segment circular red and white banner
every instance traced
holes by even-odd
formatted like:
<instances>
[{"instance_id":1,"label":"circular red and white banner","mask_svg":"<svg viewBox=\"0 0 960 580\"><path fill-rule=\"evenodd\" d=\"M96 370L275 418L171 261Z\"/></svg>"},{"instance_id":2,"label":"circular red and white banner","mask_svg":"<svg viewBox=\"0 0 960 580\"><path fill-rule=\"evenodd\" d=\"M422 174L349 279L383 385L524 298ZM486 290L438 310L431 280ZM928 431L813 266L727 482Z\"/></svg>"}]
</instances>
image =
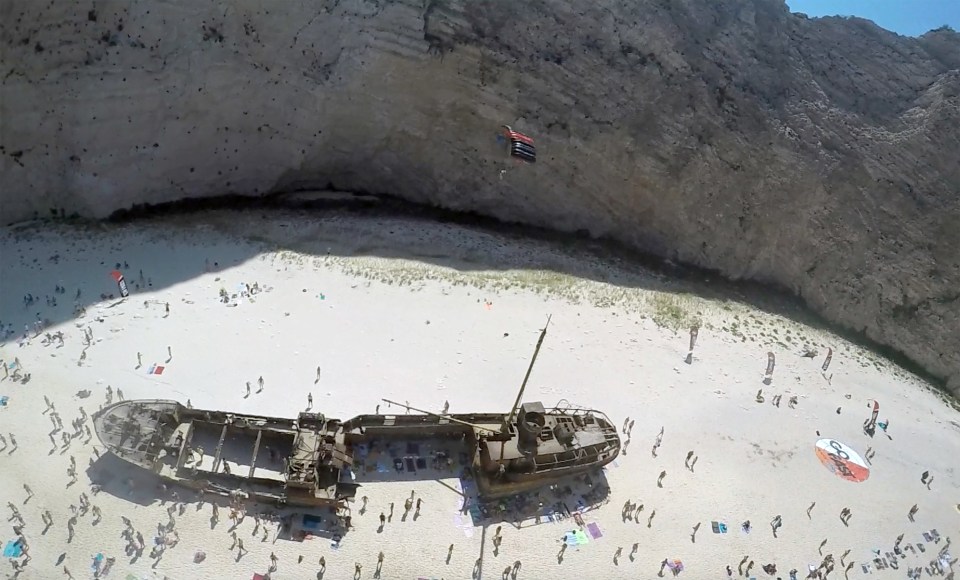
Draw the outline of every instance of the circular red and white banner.
<instances>
[{"instance_id":1,"label":"circular red and white banner","mask_svg":"<svg viewBox=\"0 0 960 580\"><path fill-rule=\"evenodd\" d=\"M833 439L822 439L816 442L815 451L820 462L838 476L846 480L856 482L862 482L868 479L870 470L865 461L858 453L846 445Z\"/></svg>"}]
</instances>

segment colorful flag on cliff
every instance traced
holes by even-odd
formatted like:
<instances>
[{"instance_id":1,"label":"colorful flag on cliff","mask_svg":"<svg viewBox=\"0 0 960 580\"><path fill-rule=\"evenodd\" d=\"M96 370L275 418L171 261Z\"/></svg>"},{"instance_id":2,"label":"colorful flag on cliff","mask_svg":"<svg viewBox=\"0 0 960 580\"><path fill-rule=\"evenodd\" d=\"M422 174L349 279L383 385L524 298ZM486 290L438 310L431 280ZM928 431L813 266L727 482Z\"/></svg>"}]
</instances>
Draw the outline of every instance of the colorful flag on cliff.
<instances>
[{"instance_id":1,"label":"colorful flag on cliff","mask_svg":"<svg viewBox=\"0 0 960 580\"><path fill-rule=\"evenodd\" d=\"M536 162L536 151L533 139L522 133L515 131L508 125L503 125L503 136L509 144L509 154L513 157L521 161L528 163L532 163Z\"/></svg>"}]
</instances>

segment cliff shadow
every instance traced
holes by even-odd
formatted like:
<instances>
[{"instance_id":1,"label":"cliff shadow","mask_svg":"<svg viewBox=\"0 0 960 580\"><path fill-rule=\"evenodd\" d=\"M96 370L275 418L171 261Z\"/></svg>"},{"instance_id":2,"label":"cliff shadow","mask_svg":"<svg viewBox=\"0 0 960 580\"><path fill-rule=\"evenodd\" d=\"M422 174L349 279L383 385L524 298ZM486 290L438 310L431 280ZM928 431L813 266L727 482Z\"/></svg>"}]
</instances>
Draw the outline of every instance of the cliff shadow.
<instances>
[{"instance_id":1,"label":"cliff shadow","mask_svg":"<svg viewBox=\"0 0 960 580\"><path fill-rule=\"evenodd\" d=\"M445 267L462 274L499 272L505 277L529 277L532 284L561 285L576 279L590 280L623 289L637 288L673 294L654 304L654 320L684 331L698 317L694 307L683 303L684 296L746 305L815 328L832 332L892 360L938 385L943 383L892 349L872 342L860 333L828 324L785 289L748 281L729 281L717 272L691 267L630 249L610 240L592 238L584 232L566 233L502 222L491 218L409 203L387 196L333 192L303 192L254 198L231 196L184 201L119 211L108 221L46 220L9 227L0 244L3 250L0 274L0 346L12 352L24 335L55 350L59 339L37 332L37 320L47 327L82 317L95 336L121 294L112 272L121 272L130 295L124 300L137 302L139 292L161 290L205 274L216 274L270 251L290 251L315 259L368 257L393 258ZM77 232L95 241L95 248L75 249L65 241L61 249L49 241L60 232ZM123 233L139 227L150 243L135 250L125 246ZM255 281L222 290L220 299L229 308ZM145 299L143 316L164 317L169 304ZM196 234L194 245L170 243L169 227L181 228L186 241ZM187 296L183 301L216 300L216 296ZM138 366L162 365L164 360L138 362ZM617 304L615 292L603 300L610 306ZM781 346L799 353L802 343ZM202 232L212 230L218 235L201 240Z\"/></svg>"}]
</instances>

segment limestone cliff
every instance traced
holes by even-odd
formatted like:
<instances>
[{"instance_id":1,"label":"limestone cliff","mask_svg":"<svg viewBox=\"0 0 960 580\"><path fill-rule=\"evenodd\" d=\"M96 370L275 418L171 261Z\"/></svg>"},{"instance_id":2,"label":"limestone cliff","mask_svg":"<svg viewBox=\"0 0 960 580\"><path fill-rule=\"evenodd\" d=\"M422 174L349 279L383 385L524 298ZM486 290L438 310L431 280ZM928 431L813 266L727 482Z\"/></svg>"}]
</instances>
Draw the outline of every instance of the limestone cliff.
<instances>
[{"instance_id":1,"label":"limestone cliff","mask_svg":"<svg viewBox=\"0 0 960 580\"><path fill-rule=\"evenodd\" d=\"M6 0L0 4L0 47L2 54L0 209L5 223L58 209L97 217L137 203L230 193L256 194L316 186L394 194L408 199L561 229L583 229L676 259L788 287L824 316L899 350L960 390L960 39L949 28L906 39L859 19L811 19L791 14L781 0L287 0L278 3L249 0L75 1ZM537 139L539 163L519 168L507 162L494 137L505 122Z\"/></svg>"}]
</instances>

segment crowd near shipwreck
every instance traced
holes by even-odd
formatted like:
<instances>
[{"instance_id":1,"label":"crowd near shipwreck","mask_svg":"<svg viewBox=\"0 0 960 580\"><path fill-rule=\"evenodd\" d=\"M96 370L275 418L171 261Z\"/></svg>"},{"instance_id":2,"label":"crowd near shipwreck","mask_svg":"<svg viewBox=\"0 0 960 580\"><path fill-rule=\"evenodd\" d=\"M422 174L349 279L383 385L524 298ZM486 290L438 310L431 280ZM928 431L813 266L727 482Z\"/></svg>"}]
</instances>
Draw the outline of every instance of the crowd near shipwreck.
<instances>
[{"instance_id":1,"label":"crowd near shipwreck","mask_svg":"<svg viewBox=\"0 0 960 580\"><path fill-rule=\"evenodd\" d=\"M379 413L362 415L343 421L312 412L300 412L296 420L191 408L172 400L127 400L107 406L94 415L95 431L107 449L121 459L151 472L163 480L207 493L245 497L251 500L308 508L327 508L338 513L349 513L348 505L364 481L456 477L475 483L478 500L498 502L528 492L552 488L557 496L576 475L588 476L619 456L621 441L616 428L604 413L561 402L549 409L539 402L522 402L522 396L547 329L542 331L516 401L508 413L431 413L385 399L386 404L406 410L403 414Z\"/></svg>"}]
</instances>

